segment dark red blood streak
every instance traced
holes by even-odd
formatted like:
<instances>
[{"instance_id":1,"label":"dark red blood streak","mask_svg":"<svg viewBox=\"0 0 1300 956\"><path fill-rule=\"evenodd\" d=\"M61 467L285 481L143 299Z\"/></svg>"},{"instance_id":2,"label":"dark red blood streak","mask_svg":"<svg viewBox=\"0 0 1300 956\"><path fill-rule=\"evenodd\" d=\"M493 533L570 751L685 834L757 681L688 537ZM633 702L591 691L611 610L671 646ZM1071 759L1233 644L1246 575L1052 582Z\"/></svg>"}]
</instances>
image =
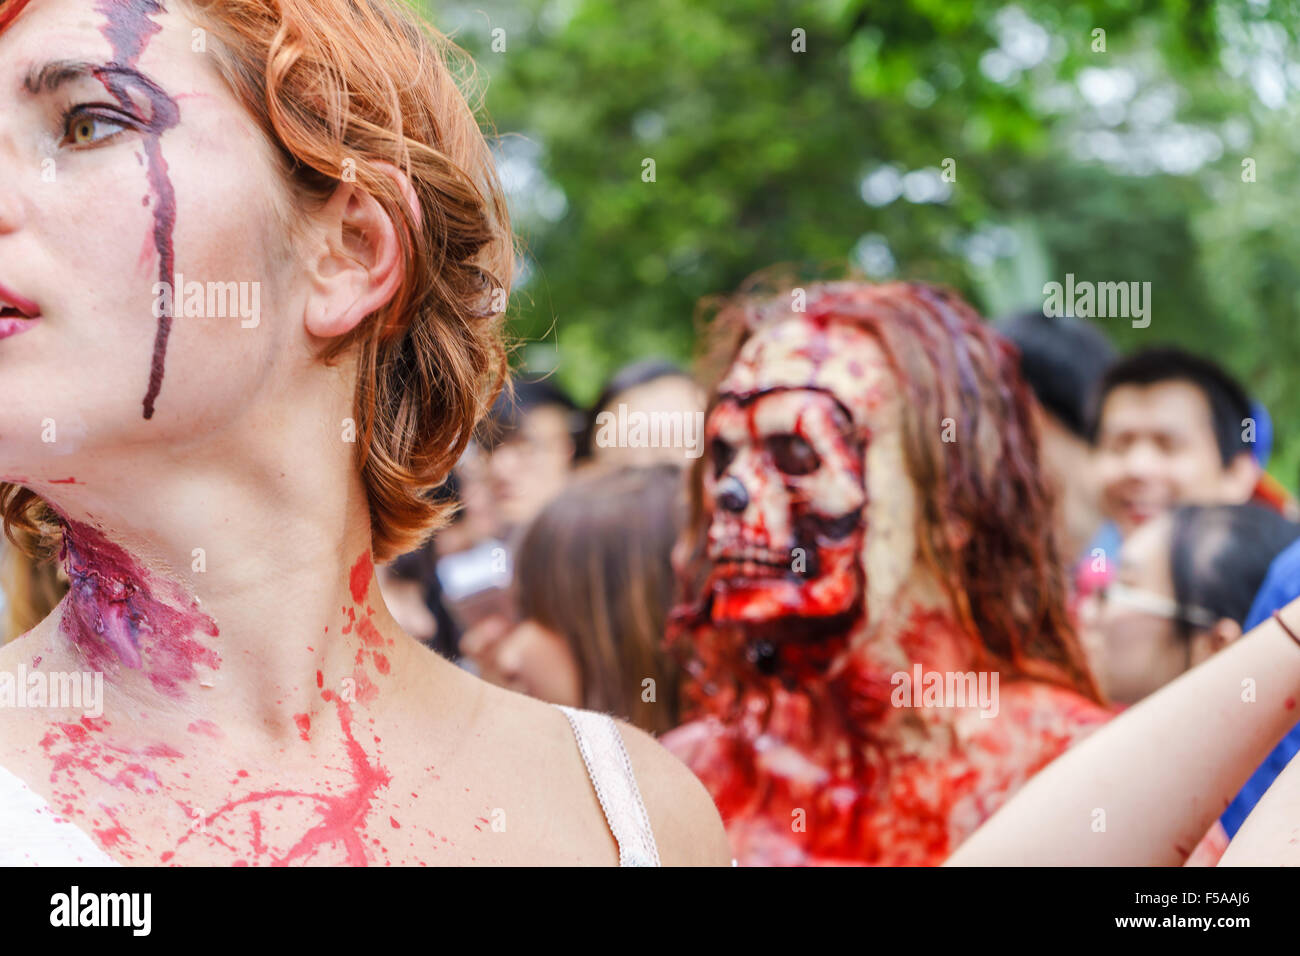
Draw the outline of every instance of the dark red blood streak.
<instances>
[{"instance_id":1,"label":"dark red blood streak","mask_svg":"<svg viewBox=\"0 0 1300 956\"><path fill-rule=\"evenodd\" d=\"M174 274L173 236L176 219L175 195L160 144L161 135L179 122L179 109L176 102L160 88L121 68L134 69L149 40L163 28L149 17L166 12L159 0L99 0L95 9L108 18L101 31L113 49L113 66L97 71L97 77L128 114L135 115L137 111L131 93L149 102L150 112L144 131L144 145L150 186L157 201L153 207L153 243L159 257L159 281L171 285ZM171 315L158 316L148 389L143 400L143 417L150 420L162 385L167 344L171 328Z\"/></svg>"}]
</instances>

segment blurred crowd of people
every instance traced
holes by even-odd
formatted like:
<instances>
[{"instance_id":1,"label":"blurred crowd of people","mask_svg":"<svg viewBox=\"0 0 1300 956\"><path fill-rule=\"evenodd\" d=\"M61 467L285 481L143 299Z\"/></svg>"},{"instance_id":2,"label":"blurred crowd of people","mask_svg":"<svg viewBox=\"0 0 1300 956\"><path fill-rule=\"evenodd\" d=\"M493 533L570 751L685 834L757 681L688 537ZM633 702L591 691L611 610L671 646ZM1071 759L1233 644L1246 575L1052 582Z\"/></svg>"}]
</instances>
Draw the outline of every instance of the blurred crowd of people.
<instances>
[{"instance_id":1,"label":"blurred crowd of people","mask_svg":"<svg viewBox=\"0 0 1300 956\"><path fill-rule=\"evenodd\" d=\"M613 373L590 408L581 408L552 379L522 377L502 396L439 494L458 504L452 520L425 545L380 569L381 587L392 614L409 634L485 679L547 701L612 713L658 735L680 725L679 663L664 646L669 615L679 594L674 555L687 521L686 473L701 451L678 443L608 438L601 415L679 416L681 422L703 421L709 396L690 374L671 361L646 358ZM1058 542L1071 588L1071 607L1093 673L1111 706L1118 711L1142 699L1232 642L1300 591L1300 532L1296 502L1266 471L1273 432L1268 414L1232 376L1208 358L1162 345L1120 357L1096 324L1029 311L995 323L996 331L1018 349L1023 376L1034 395L1042 468L1056 494ZM6 549L4 639L26 630L53 607L62 590L56 561L34 564ZM1300 744L1300 730L1292 732L1222 819L1228 837Z\"/></svg>"},{"instance_id":2,"label":"blurred crowd of people","mask_svg":"<svg viewBox=\"0 0 1300 956\"><path fill-rule=\"evenodd\" d=\"M1000 331L1021 350L1022 370L1040 405L1043 464L1059 489L1061 540L1067 544L1081 636L1104 692L1117 709L1136 703L1220 650L1300 594L1300 528L1296 500L1265 470L1271 449L1272 425L1266 408L1251 399L1242 385L1212 360L1170 347L1153 347L1119 358L1097 327L1082 320L1027 313L1000 324ZM1297 725L1222 816L1223 836L1230 838L1275 777L1300 748L1300 729Z\"/></svg>"},{"instance_id":3,"label":"blurred crowd of people","mask_svg":"<svg viewBox=\"0 0 1300 956\"><path fill-rule=\"evenodd\" d=\"M552 701L616 712L651 731L673 727L673 668L659 647L674 594L671 556L685 513L681 471L693 460L682 447L601 446L594 441L596 415L622 403L643 412L695 414L705 409L705 395L684 370L665 359L631 363L613 375L590 410L583 410L550 380L522 380L502 399L443 491L461 504L452 523L424 547L383 569L383 589L392 610L410 633L490 680ZM1272 428L1266 412L1215 362L1163 346L1120 357L1097 327L1085 321L1030 312L998 324L998 331L1020 349L1022 372L1036 396L1043 465L1056 488L1061 549L1069 564L1081 634L1106 696L1118 706L1134 703L1239 636L1272 562L1300 537L1296 501L1265 471ZM654 680L657 707L638 707L646 678Z\"/></svg>"},{"instance_id":4,"label":"blurred crowd of people","mask_svg":"<svg viewBox=\"0 0 1300 956\"><path fill-rule=\"evenodd\" d=\"M598 423L601 412L676 416L681 420L703 417L705 393L681 367L665 359L647 359L627 365L610 378L589 410L582 409L552 380L521 378L498 401L444 489L460 503L452 523L421 549L382 569L380 581L391 610L407 630L446 656L491 681L552 702L615 713L654 733L676 726L676 671L661 644L675 588L670 555L685 517L681 470L692 460L682 444L604 441Z\"/></svg>"}]
</instances>

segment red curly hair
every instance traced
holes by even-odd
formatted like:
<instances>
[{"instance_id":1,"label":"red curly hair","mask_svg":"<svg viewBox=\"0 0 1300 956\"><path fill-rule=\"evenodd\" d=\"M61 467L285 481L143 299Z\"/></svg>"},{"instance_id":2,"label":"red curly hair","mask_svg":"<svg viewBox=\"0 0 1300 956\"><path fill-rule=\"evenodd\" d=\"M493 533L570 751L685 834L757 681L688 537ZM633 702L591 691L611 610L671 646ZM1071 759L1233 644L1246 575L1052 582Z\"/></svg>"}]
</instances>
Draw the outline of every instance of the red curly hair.
<instances>
[{"instance_id":1,"label":"red curly hair","mask_svg":"<svg viewBox=\"0 0 1300 956\"><path fill-rule=\"evenodd\" d=\"M358 463L368 499L375 559L382 563L417 546L441 521L448 507L427 493L443 481L506 381L507 357L501 329L515 254L506 205L489 146L460 87L472 80L472 64L457 48L396 0L182 0L187 14L206 30L209 53L280 159L285 189L279 203L286 230L292 235L297 210L321 203L346 179L373 196L396 224L404 258L404 279L390 303L323 349L319 357L328 364L346 355L357 363ZM58 533L58 524L34 491L0 482L0 509L7 537L24 551ZM376 164L388 163L404 171L420 205L418 222L396 181ZM0 28L18 17L26 0L0 3Z\"/></svg>"}]
</instances>

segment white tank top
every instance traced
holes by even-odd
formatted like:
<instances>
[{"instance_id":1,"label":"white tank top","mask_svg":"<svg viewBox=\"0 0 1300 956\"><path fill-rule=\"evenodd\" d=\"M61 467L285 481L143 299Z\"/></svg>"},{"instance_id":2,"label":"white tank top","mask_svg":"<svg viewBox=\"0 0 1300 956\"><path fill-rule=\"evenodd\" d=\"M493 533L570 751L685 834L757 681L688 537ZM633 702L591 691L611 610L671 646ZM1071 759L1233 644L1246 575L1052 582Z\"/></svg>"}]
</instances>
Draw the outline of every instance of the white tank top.
<instances>
[{"instance_id":1,"label":"white tank top","mask_svg":"<svg viewBox=\"0 0 1300 956\"><path fill-rule=\"evenodd\" d=\"M0 766L0 866L114 866L118 865L82 830L56 814L51 806L24 782Z\"/></svg>"},{"instance_id":2,"label":"white tank top","mask_svg":"<svg viewBox=\"0 0 1300 956\"><path fill-rule=\"evenodd\" d=\"M574 733L591 782L618 847L621 866L660 866L660 861L649 821L620 732L612 719L606 715L560 706ZM119 866L82 830L57 814L49 804L20 779L0 765L0 866Z\"/></svg>"}]
</instances>

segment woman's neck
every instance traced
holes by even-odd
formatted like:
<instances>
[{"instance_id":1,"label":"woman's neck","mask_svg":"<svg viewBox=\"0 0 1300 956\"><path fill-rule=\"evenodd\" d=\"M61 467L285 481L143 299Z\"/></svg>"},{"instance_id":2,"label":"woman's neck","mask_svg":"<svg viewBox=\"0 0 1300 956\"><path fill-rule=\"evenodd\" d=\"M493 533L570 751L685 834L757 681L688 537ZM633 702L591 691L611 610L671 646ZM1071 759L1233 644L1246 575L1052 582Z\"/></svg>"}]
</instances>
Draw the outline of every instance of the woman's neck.
<instances>
[{"instance_id":1,"label":"woman's neck","mask_svg":"<svg viewBox=\"0 0 1300 956\"><path fill-rule=\"evenodd\" d=\"M360 485L344 484L335 509L322 506L331 499L327 488L298 488L286 474L282 493L253 495L189 483L176 495L141 496L140 520L133 522L108 502L59 501L56 508L64 529L61 557L71 588L57 610L34 632L33 656L66 663L69 669L104 673L106 708L142 719L156 710L182 711L188 724L221 728L224 734L260 733L273 740L304 735L327 690L344 700L374 707L416 647L390 617L374 581L368 515ZM265 506L260 513L246 506L250 499Z\"/></svg>"}]
</instances>

